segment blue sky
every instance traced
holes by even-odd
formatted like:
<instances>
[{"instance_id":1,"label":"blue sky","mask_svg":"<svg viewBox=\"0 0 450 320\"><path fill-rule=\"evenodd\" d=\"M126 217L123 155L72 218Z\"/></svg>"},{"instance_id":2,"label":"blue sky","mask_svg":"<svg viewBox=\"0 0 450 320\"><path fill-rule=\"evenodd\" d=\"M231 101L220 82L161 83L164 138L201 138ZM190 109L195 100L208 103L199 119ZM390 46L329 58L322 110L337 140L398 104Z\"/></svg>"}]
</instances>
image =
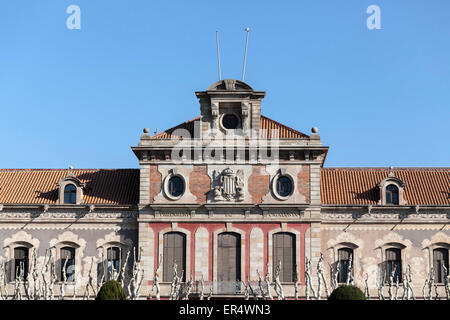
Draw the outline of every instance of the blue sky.
<instances>
[{"instance_id":1,"label":"blue sky","mask_svg":"<svg viewBox=\"0 0 450 320\"><path fill-rule=\"evenodd\" d=\"M450 0L405 0L389 1L373 0L247 1L197 1L15 0L2 0L0 4L0 168L64 168L72 165L76 168L138 168L138 162L129 147L136 144L144 127L161 130L198 116L199 107L194 91L203 90L218 79L215 40L215 31L219 29L223 78L240 78L245 38L244 27L251 27L245 79L255 90L266 90L262 114L309 134L311 127L318 126L323 143L330 146L326 166L450 166ZM76 3L81 9L81 30L66 29L66 7ZM367 30L367 6L375 4L381 8L381 30Z\"/></svg>"}]
</instances>

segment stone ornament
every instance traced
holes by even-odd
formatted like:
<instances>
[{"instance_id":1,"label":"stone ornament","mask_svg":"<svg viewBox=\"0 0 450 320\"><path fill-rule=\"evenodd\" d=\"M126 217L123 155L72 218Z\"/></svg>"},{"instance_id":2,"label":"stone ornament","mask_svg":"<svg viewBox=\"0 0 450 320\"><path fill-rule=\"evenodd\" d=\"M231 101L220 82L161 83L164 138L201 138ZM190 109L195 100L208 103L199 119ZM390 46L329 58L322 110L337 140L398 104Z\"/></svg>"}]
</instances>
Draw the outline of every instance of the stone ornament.
<instances>
[{"instance_id":1,"label":"stone ornament","mask_svg":"<svg viewBox=\"0 0 450 320\"><path fill-rule=\"evenodd\" d=\"M244 201L244 174L242 170L234 170L230 168L225 168L222 172L218 172L214 169L213 176L216 184L213 190L214 201Z\"/></svg>"}]
</instances>

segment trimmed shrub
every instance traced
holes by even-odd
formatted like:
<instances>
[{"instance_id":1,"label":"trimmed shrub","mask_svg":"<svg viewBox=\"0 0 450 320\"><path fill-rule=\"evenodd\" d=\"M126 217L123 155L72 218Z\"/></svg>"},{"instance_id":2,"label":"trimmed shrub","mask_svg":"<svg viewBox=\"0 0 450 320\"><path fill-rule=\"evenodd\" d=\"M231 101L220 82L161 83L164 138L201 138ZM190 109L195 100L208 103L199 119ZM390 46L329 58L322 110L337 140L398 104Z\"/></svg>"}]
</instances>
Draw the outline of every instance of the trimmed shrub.
<instances>
[{"instance_id":1,"label":"trimmed shrub","mask_svg":"<svg viewBox=\"0 0 450 320\"><path fill-rule=\"evenodd\" d=\"M96 300L126 300L126 296L121 285L118 281L113 280L109 280L103 284L97 295Z\"/></svg>"},{"instance_id":2,"label":"trimmed shrub","mask_svg":"<svg viewBox=\"0 0 450 320\"><path fill-rule=\"evenodd\" d=\"M340 286L334 290L328 298L328 300L366 300L366 298L364 294L359 288L355 286L351 286L343 285L344 286Z\"/></svg>"}]
</instances>

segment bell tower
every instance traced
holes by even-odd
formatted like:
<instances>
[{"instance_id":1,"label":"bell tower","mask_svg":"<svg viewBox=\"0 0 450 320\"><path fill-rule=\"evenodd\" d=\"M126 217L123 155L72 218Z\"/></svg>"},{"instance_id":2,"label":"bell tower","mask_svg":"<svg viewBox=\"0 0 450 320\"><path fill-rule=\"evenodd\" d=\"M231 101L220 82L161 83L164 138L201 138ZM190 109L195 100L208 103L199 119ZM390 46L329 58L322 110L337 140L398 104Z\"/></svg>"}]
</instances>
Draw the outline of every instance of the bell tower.
<instances>
[{"instance_id":1,"label":"bell tower","mask_svg":"<svg viewBox=\"0 0 450 320\"><path fill-rule=\"evenodd\" d=\"M258 134L260 127L261 105L261 100L265 95L265 91L254 91L247 83L233 79L225 79L217 82L212 85L205 91L196 92L196 96L199 98L201 113L201 124L200 128L202 137L211 133L216 134L225 134L242 132L243 135L249 136L252 129L254 134Z\"/></svg>"}]
</instances>

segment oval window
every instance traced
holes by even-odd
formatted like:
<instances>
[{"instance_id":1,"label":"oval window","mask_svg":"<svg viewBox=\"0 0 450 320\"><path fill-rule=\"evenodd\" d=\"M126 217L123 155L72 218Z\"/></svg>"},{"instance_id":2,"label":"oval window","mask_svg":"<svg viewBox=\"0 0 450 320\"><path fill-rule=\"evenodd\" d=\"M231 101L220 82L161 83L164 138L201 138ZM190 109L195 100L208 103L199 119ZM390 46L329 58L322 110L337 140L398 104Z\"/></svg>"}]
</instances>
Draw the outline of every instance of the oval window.
<instances>
[{"instance_id":1,"label":"oval window","mask_svg":"<svg viewBox=\"0 0 450 320\"><path fill-rule=\"evenodd\" d=\"M238 127L239 123L239 119L236 115L232 114L225 114L222 118L222 124L225 129L235 129Z\"/></svg>"},{"instance_id":2,"label":"oval window","mask_svg":"<svg viewBox=\"0 0 450 320\"><path fill-rule=\"evenodd\" d=\"M168 186L168 191L170 195L174 197L178 197L182 195L184 191L184 181L181 177L177 176L173 176L169 179Z\"/></svg>"},{"instance_id":3,"label":"oval window","mask_svg":"<svg viewBox=\"0 0 450 320\"><path fill-rule=\"evenodd\" d=\"M287 197L292 194L293 188L292 182L290 178L286 176L280 176L277 180L276 187L276 191L279 196L283 197Z\"/></svg>"}]
</instances>

